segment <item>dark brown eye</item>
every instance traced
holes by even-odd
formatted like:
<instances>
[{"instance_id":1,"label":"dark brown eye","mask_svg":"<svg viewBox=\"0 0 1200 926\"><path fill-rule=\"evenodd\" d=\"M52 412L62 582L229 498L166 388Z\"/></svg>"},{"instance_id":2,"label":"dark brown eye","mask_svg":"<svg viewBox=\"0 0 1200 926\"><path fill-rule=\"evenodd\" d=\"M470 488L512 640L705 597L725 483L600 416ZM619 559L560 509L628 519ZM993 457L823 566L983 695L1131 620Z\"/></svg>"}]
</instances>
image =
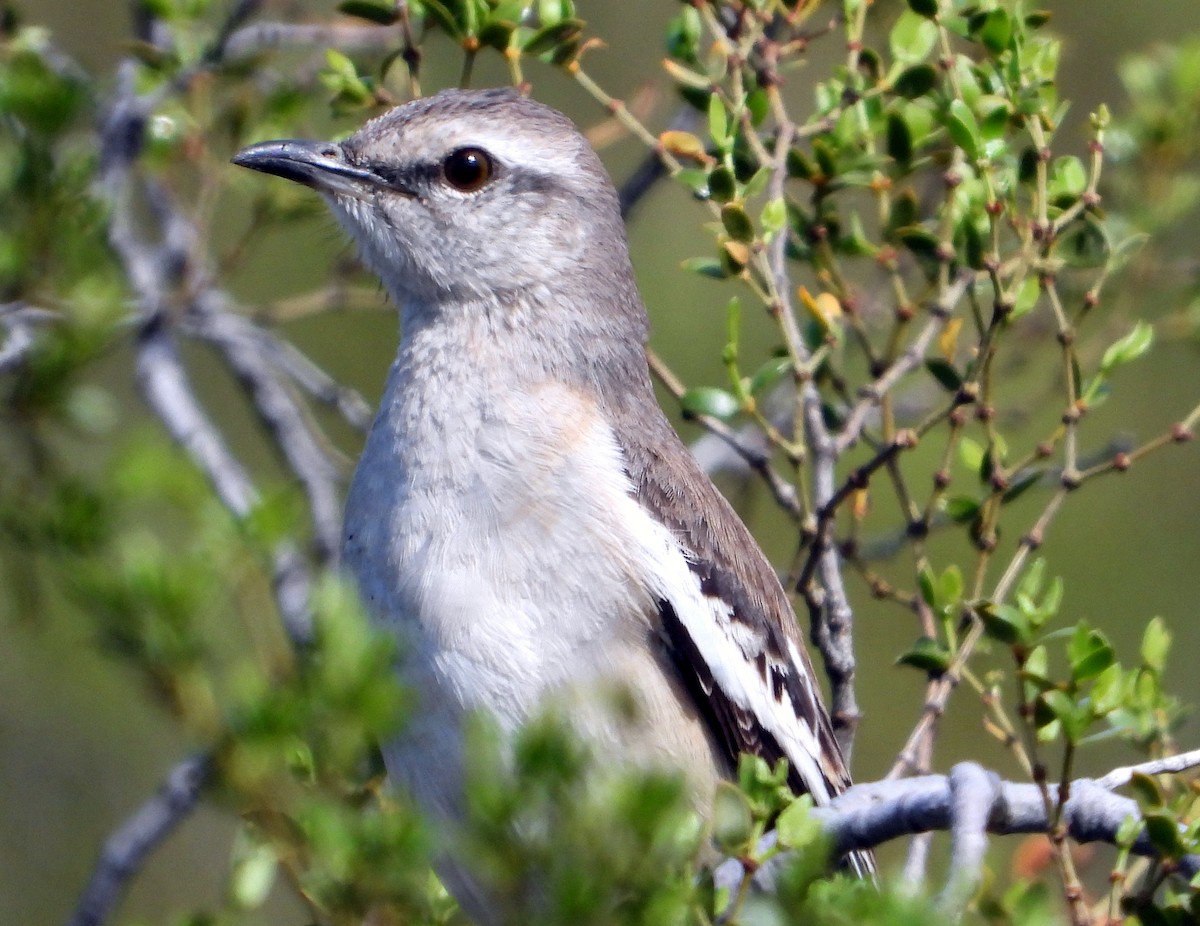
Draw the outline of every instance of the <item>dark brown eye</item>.
<instances>
[{"instance_id":1,"label":"dark brown eye","mask_svg":"<svg viewBox=\"0 0 1200 926\"><path fill-rule=\"evenodd\" d=\"M478 191L492 179L494 171L494 165L488 153L478 148L461 148L448 155L443 162L442 167L444 176L447 182L456 189L465 193L472 193Z\"/></svg>"}]
</instances>

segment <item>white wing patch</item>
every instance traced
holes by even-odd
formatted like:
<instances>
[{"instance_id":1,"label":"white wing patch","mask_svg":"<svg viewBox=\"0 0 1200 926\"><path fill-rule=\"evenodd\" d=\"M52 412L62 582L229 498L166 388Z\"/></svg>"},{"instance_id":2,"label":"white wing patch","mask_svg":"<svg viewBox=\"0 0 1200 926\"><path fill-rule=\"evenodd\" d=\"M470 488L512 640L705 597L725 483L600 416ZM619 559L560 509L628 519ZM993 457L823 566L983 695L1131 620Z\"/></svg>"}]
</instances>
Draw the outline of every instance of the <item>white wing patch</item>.
<instances>
[{"instance_id":1,"label":"white wing patch","mask_svg":"<svg viewBox=\"0 0 1200 926\"><path fill-rule=\"evenodd\" d=\"M817 732L804 720L784 685L776 693L771 682L774 669L801 677L802 683L815 698L811 682L802 670L803 663L789 640L790 666L782 666L766 652L766 643L752 627L735 619L730 604L703 593L700 577L692 567L693 557L665 525L656 520L630 495L624 499L620 522L629 526L646 589L656 599L667 600L685 629L722 696L757 722L777 743L818 804L826 803L833 797L819 759L823 751ZM761 672L755 661L766 665L766 672Z\"/></svg>"}]
</instances>

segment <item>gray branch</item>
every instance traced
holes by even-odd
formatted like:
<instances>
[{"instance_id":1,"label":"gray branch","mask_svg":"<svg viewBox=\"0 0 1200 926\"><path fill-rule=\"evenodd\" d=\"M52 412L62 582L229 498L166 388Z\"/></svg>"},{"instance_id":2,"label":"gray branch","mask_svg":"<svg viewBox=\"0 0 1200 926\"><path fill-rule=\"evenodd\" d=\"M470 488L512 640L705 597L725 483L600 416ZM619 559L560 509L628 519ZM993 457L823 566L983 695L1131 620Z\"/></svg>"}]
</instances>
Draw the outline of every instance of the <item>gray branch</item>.
<instances>
[{"instance_id":1,"label":"gray branch","mask_svg":"<svg viewBox=\"0 0 1200 926\"><path fill-rule=\"evenodd\" d=\"M1006 782L975 763L961 763L947 775L931 775L855 785L827 805L813 810L812 817L820 822L834 852L839 855L855 850L868 849L905 836L942 831L951 832L952 854L948 879L939 901L947 913L957 916L976 888L982 875L988 835L1047 834L1052 826L1041 788L1034 784ZM1071 782L1061 821L1069 837L1080 843L1099 842L1115 844L1118 831L1127 818L1143 819L1137 801L1114 793L1105 784L1127 781L1133 770L1151 774L1167 771L1178 772L1200 763L1200 750L1169 760L1167 766L1153 763L1117 771L1100 779L1077 779ZM753 874L753 885L759 890L771 893L783 865L787 864L787 853L779 853ZM732 887L740 883L745 871L740 861L730 859L716 869L717 886ZM1200 872L1200 855L1192 854L1171 861L1173 870L1186 881ZM1155 859L1157 852L1144 830L1137 836L1131 848L1134 854ZM773 832L760 845L760 851L770 851L776 843ZM1051 784L1049 794L1060 794L1059 787Z\"/></svg>"},{"instance_id":2,"label":"gray branch","mask_svg":"<svg viewBox=\"0 0 1200 926\"><path fill-rule=\"evenodd\" d=\"M233 373L244 385L259 417L279 447L291 471L299 478L308 499L320 558L329 561L336 557L341 535L341 508L337 468L315 436L310 422L292 396L275 375L268 358L261 349L261 340L253 323L226 310L224 293L211 288L199 293L191 305L191 315L197 331L220 350Z\"/></svg>"},{"instance_id":3,"label":"gray branch","mask_svg":"<svg viewBox=\"0 0 1200 926\"><path fill-rule=\"evenodd\" d=\"M92 875L69 921L67 926L97 926L104 922L128 878L139 870L145 858L171 831L179 820L188 815L195 806L211 770L208 756L198 755L185 759L172 769L158 793L143 805L116 830L106 840Z\"/></svg>"}]
</instances>

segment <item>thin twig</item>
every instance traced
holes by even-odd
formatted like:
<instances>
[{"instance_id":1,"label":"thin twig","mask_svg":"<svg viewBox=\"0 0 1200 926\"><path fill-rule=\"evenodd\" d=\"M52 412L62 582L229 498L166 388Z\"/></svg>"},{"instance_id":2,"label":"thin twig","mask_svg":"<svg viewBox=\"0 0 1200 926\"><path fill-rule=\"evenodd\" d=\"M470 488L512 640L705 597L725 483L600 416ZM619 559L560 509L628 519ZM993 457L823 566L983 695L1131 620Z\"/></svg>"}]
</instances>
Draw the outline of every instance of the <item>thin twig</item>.
<instances>
[{"instance_id":1,"label":"thin twig","mask_svg":"<svg viewBox=\"0 0 1200 926\"><path fill-rule=\"evenodd\" d=\"M794 486L781 476L771 464L769 454L761 447L748 440L724 422L710 415L694 414L688 417L726 443L746 464L749 468L763 479L780 508L795 518L800 516L801 510ZM686 392L686 388L653 349L647 348L646 353L648 364L653 375L678 399Z\"/></svg>"}]
</instances>

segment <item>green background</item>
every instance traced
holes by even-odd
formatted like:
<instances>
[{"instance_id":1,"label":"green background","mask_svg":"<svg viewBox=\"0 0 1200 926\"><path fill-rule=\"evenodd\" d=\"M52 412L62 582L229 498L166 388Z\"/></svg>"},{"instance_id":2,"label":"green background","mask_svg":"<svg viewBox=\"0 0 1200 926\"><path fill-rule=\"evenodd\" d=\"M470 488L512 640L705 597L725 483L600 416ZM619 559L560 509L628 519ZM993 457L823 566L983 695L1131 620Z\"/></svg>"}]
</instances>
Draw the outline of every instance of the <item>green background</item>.
<instances>
[{"instance_id":1,"label":"green background","mask_svg":"<svg viewBox=\"0 0 1200 926\"><path fill-rule=\"evenodd\" d=\"M0 923L63 922L86 879L100 841L156 788L167 769L190 748L129 671L98 651L84 617L57 607L51 593L38 616L11 613L12 598L0 594L0 639ZM1189 665L1200 652L1200 624L1192 615L1200 571L1200 496L1195 445L1162 451L1121 477L1106 477L1069 502L1044 546L1051 572L1066 579L1066 622L1084 617L1110 634L1124 657L1133 657L1145 620L1160 613L1176 635L1168 682L1185 701L1200 704L1200 677ZM678 189L664 184L643 203L629 226L635 264L653 323L653 344L689 383L722 384L723 307L732 291L681 271L680 261L711 250L700 208ZM1123 107L1115 66L1122 56L1200 29L1196 0L1060 0L1043 4L1054 12L1053 30L1065 39L1062 96L1073 100L1072 121L1056 139L1056 153L1083 153L1087 113L1102 100ZM854 765L857 778L870 779L885 771L919 713L923 688L916 673L893 667L894 658L918 633L912 617L874 604L853 584L857 613L860 693L865 715ZM173 911L218 903L234 821L207 808L198 813L154 855L122 909L122 920L163 921ZM1159 432L1200 400L1200 360L1192 343L1161 338L1150 359L1120 372L1114 398L1086 422L1085 450L1120 432L1142 440ZM588 54L589 69L617 97L631 97L646 78L660 91L649 124L660 128L673 108L660 68L664 26L679 4L665 0L580 0L580 13L610 47ZM375 398L395 347L396 324L380 298L380 311L343 313L290 326L284 332L336 376ZM261 243L253 273L227 282L244 304L308 291L346 249L332 222L320 219ZM124 5L102 0L42 0L23 4L26 21L46 24L58 42L95 73L108 75L130 33ZM199 350L187 353L207 406L235 427L233 445L262 473L275 466L238 391ZM1012 774L1006 755L979 735L977 700L965 690L955 698L937 752L938 769L970 756ZM605 116L577 85L543 67L530 72L536 97L565 110L586 128ZM122 402L122 427L154 426L129 384L130 356L119 354L106 361L107 385ZM747 511L774 562L785 563L794 541L762 497L752 496ZM1058 415L1058 399L1045 375L1030 370L1016 385L1032 421L1043 425ZM449 85L457 78L456 50L444 43L427 49L426 88ZM601 152L617 181L626 176L643 155L637 143L625 140ZM1081 773L1100 771L1131 756L1100 748L1081 756ZM261 920L300 923L301 911L284 896ZM804 101L807 69L790 73L787 93ZM810 70L821 74L820 55L842 55L835 40L818 46ZM503 71L481 65L475 84L503 83ZM1027 501L1013 523L1028 523L1044 496ZM332 430L351 454L357 440L346 428ZM1170 242L1173 253L1195 253L1195 239ZM1139 310L1158 318L1180 307L1154 304ZM875 16L885 24L898 4L879 2ZM1182 744L1195 744L1194 722L1181 732ZM1127 299L1151 281L1126 281ZM245 222L232 207L222 220ZM770 344L765 326L753 344Z\"/></svg>"}]
</instances>

